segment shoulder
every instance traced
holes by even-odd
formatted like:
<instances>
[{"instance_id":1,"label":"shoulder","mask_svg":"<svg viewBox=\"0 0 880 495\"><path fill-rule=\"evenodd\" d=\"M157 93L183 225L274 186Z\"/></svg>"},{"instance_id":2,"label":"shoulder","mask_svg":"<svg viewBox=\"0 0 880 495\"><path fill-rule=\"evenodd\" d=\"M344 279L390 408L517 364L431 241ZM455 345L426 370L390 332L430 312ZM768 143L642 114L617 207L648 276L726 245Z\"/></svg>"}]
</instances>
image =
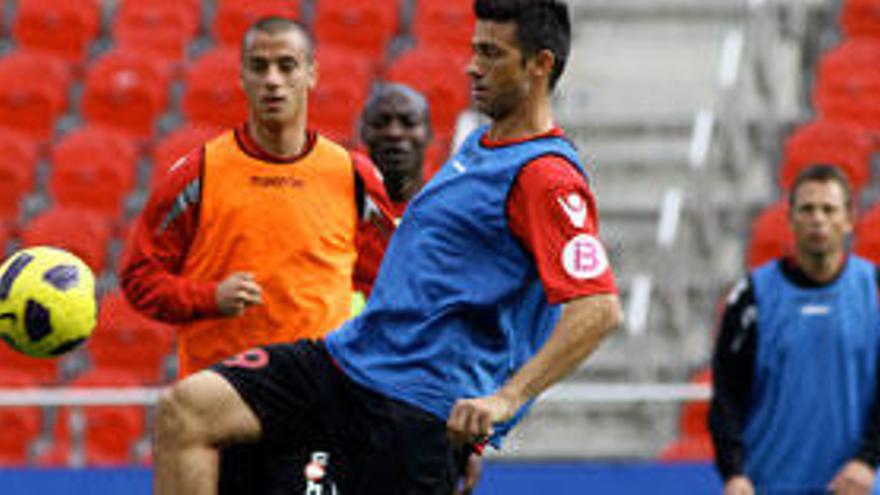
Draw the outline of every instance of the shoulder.
<instances>
[{"instance_id":1,"label":"shoulder","mask_svg":"<svg viewBox=\"0 0 880 495\"><path fill-rule=\"evenodd\" d=\"M524 182L533 183L545 188L552 188L569 185L588 185L585 177L574 163L563 157L556 155L544 155L529 161L521 168L518 174L518 180Z\"/></svg>"},{"instance_id":2,"label":"shoulder","mask_svg":"<svg viewBox=\"0 0 880 495\"><path fill-rule=\"evenodd\" d=\"M754 304L755 300L752 279L753 278L749 275L743 277L737 281L728 293L725 301L727 307L740 306Z\"/></svg>"},{"instance_id":3,"label":"shoulder","mask_svg":"<svg viewBox=\"0 0 880 495\"><path fill-rule=\"evenodd\" d=\"M201 178L204 166L204 146L199 146L180 158L173 164L168 169L161 178L156 181L156 192L162 191L178 190Z\"/></svg>"}]
</instances>

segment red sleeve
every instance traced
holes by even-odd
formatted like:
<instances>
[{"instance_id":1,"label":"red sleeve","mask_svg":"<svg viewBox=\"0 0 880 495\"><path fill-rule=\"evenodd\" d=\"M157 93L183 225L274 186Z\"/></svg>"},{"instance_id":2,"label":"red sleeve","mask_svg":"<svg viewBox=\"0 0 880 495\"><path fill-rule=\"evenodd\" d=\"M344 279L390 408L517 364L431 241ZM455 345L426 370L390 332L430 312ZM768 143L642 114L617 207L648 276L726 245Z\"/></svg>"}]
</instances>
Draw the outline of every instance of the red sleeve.
<instances>
[{"instance_id":1,"label":"red sleeve","mask_svg":"<svg viewBox=\"0 0 880 495\"><path fill-rule=\"evenodd\" d=\"M404 207L393 204L387 196L381 174L368 157L360 153L352 152L352 157L358 179L363 186L363 205L356 235L357 251L358 255L353 275L354 288L369 296L390 238L396 227L397 210Z\"/></svg>"},{"instance_id":2,"label":"red sleeve","mask_svg":"<svg viewBox=\"0 0 880 495\"><path fill-rule=\"evenodd\" d=\"M585 296L618 292L613 272L609 264L607 255L598 235L598 219L595 199L583 175L571 164L559 157L542 157L524 166L516 179L507 204L510 227L513 233L533 256L550 302L554 304Z\"/></svg>"},{"instance_id":3,"label":"red sleeve","mask_svg":"<svg viewBox=\"0 0 880 495\"><path fill-rule=\"evenodd\" d=\"M203 156L201 147L179 160L167 173L152 192L142 212L135 222L123 254L120 272L120 284L127 299L137 310L154 319L172 323L181 323L201 318L219 315L215 297L217 282L198 282L184 278L180 274L190 245L196 234L201 196L201 175Z\"/></svg>"}]
</instances>

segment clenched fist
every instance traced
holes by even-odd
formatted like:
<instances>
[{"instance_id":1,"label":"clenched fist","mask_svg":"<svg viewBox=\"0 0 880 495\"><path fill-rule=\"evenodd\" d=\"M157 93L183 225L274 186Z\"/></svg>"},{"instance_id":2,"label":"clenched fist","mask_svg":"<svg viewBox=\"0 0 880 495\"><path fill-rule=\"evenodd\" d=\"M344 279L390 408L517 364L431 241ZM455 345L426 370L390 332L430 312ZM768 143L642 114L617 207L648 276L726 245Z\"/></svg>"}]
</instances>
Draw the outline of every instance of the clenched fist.
<instances>
[{"instance_id":1,"label":"clenched fist","mask_svg":"<svg viewBox=\"0 0 880 495\"><path fill-rule=\"evenodd\" d=\"M217 305L221 313L225 316L240 316L248 306L262 303L262 290L250 273L237 272L232 274L224 280L217 286L215 294Z\"/></svg>"}]
</instances>

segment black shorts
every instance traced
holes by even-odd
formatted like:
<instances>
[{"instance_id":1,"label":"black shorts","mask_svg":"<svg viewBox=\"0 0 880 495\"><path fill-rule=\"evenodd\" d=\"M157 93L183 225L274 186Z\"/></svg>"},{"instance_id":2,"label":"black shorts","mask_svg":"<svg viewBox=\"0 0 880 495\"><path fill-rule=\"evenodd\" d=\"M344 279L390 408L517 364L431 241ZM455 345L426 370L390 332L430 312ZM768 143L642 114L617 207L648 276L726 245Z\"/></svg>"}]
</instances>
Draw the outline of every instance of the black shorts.
<instances>
[{"instance_id":1,"label":"black shorts","mask_svg":"<svg viewBox=\"0 0 880 495\"><path fill-rule=\"evenodd\" d=\"M455 448L448 439L445 422L423 410L384 396L354 383L335 364L321 341L302 341L291 344L279 344L251 350L216 365L212 369L230 382L259 419L263 432L261 441L253 446L234 447L240 452L221 461L221 493L236 493L236 472L241 481L256 482L256 486L241 487L247 493L304 493L304 470L312 452L322 451L330 454L329 474L342 495L392 495L451 494L466 461L466 448ZM234 464L234 457L259 458L260 480L254 480L253 464L239 473Z\"/></svg>"}]
</instances>

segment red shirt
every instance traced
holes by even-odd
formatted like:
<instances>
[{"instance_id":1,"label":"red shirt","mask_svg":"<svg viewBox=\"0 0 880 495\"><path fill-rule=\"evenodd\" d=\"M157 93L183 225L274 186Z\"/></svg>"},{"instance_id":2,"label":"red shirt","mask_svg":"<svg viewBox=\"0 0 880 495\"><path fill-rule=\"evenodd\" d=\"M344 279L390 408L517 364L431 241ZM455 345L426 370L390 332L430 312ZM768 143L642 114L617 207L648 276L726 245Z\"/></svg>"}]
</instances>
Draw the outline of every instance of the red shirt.
<instances>
[{"instance_id":1,"label":"red shirt","mask_svg":"<svg viewBox=\"0 0 880 495\"><path fill-rule=\"evenodd\" d=\"M550 303L556 304L585 296L618 292L614 275L609 265L607 255L598 235L599 221L595 198L585 178L573 165L561 157L547 156L532 161L521 169L509 196L507 205L510 229L533 256ZM515 141L490 142L484 135L482 144L488 147L510 144ZM540 137L565 135L560 128L555 128Z\"/></svg>"}]
</instances>

